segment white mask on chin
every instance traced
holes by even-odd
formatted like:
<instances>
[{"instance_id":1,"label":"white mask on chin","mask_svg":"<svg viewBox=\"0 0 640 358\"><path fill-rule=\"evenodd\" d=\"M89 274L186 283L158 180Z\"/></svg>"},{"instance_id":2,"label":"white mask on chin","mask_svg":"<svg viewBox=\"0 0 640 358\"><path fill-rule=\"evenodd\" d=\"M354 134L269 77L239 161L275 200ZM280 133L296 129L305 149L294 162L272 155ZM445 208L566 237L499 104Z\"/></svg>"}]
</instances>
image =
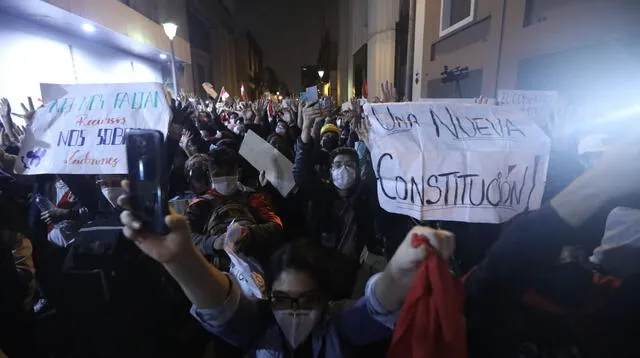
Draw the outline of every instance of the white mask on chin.
<instances>
[{"instance_id":1,"label":"white mask on chin","mask_svg":"<svg viewBox=\"0 0 640 358\"><path fill-rule=\"evenodd\" d=\"M349 189L355 183L356 179L356 173L354 169L345 166L339 169L333 169L331 173L332 175L332 180L334 184L338 189L343 190Z\"/></svg>"},{"instance_id":2,"label":"white mask on chin","mask_svg":"<svg viewBox=\"0 0 640 358\"><path fill-rule=\"evenodd\" d=\"M280 328L291 347L295 349L306 340L316 326L320 321L322 317L322 309L316 309L314 310L273 310L273 314Z\"/></svg>"},{"instance_id":3,"label":"white mask on chin","mask_svg":"<svg viewBox=\"0 0 640 358\"><path fill-rule=\"evenodd\" d=\"M102 187L101 190L104 196L109 202L113 207L117 207L117 201L118 197L125 194L125 192L123 188L119 187L110 187L112 188Z\"/></svg>"},{"instance_id":4,"label":"white mask on chin","mask_svg":"<svg viewBox=\"0 0 640 358\"><path fill-rule=\"evenodd\" d=\"M237 191L239 187L238 182L238 176L227 176L223 177L216 177L212 178L212 182L213 188L221 194L227 196L233 194Z\"/></svg>"}]
</instances>

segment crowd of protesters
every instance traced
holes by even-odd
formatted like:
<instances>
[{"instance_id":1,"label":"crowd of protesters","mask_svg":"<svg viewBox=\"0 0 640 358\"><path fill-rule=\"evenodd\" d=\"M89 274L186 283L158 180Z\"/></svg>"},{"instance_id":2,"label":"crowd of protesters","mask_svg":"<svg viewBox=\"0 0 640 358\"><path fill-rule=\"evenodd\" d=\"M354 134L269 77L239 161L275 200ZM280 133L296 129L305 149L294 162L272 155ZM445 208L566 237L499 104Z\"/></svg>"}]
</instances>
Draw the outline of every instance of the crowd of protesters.
<instances>
[{"instance_id":1,"label":"crowd of protesters","mask_svg":"<svg viewBox=\"0 0 640 358\"><path fill-rule=\"evenodd\" d=\"M449 263L451 277L464 284L464 308L459 315L449 313L440 319L463 321L467 338L462 342L429 342L439 337L413 332L420 344L467 346L469 357L640 357L640 261L635 256L640 233L639 137L608 144L606 134L586 136L572 153L552 153L547 191L542 208L521 214L503 225L426 222L387 212L378 205L376 176L369 153L368 122L357 99L342 107L322 101L208 98L204 100L172 100L172 117L166 139L167 185L174 213L165 219L170 232L164 236L146 232L129 205L127 175L15 175L13 170L25 131L14 121L17 115L29 126L36 110L30 100L19 115L4 98L0 104L0 229L0 356L21 357L385 357L401 310L421 262L435 254ZM292 162L296 187L285 197L238 152L248 131L256 133ZM230 225L240 228L235 249L258 266L265 282L263 299L250 298L230 271L231 261L225 247ZM392 91L383 86L384 102L396 101ZM427 238L428 245L413 245L416 234Z\"/></svg>"}]
</instances>

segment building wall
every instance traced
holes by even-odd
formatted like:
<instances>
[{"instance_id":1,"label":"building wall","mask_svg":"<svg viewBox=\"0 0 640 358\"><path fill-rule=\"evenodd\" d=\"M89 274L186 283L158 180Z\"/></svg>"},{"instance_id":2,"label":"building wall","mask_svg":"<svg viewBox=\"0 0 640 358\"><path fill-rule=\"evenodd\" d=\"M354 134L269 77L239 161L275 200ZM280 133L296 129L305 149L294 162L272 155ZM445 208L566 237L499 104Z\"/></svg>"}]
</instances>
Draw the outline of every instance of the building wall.
<instances>
[{"instance_id":1,"label":"building wall","mask_svg":"<svg viewBox=\"0 0 640 358\"><path fill-rule=\"evenodd\" d=\"M341 100L346 100L354 92L353 70L354 72L353 57L366 43L367 53L367 80L370 97L381 96L380 83L386 81L393 82L394 76L396 23L399 19L400 5L400 0L348 0L347 5L340 3L340 12L348 12L348 21L341 17L340 22L340 34L338 46L338 72L337 79L339 87L337 91Z\"/></svg>"},{"instance_id":2,"label":"building wall","mask_svg":"<svg viewBox=\"0 0 640 358\"><path fill-rule=\"evenodd\" d=\"M0 56L0 97L6 97L15 105L25 101L27 97L40 98L40 83L63 83L68 84L140 82L162 82L162 63L146 60L82 38L55 31L47 27L0 13L0 43L4 44Z\"/></svg>"},{"instance_id":3,"label":"building wall","mask_svg":"<svg viewBox=\"0 0 640 358\"><path fill-rule=\"evenodd\" d=\"M120 1L116 0L43 0L50 4L94 22L100 25L123 34L131 39L154 47L165 52L170 52L170 45L161 25L138 12L133 10ZM177 57L188 63L191 61L189 42L184 39L188 37L177 36L175 39L175 51ZM169 4L173 0L164 0ZM179 33L183 30L178 29ZM188 74L187 78L192 77Z\"/></svg>"},{"instance_id":4,"label":"building wall","mask_svg":"<svg viewBox=\"0 0 640 358\"><path fill-rule=\"evenodd\" d=\"M638 44L630 40L640 34L640 23L636 20L640 10L640 2L629 0L569 0L565 1L539 0L516 1L496 0L477 0L475 21L461 29L441 38L439 33L441 0L426 0L423 12L417 15L423 17L422 61L415 66L421 70L421 97L434 96L453 96L452 88L438 85L443 67L469 66L470 77L462 82L464 95L468 97L481 95L494 97L498 89L513 89L517 88L559 90L569 97L575 98L581 96L595 100L606 92L626 86L637 77L640 56L636 57ZM625 68L626 74L620 68Z\"/></svg>"}]
</instances>

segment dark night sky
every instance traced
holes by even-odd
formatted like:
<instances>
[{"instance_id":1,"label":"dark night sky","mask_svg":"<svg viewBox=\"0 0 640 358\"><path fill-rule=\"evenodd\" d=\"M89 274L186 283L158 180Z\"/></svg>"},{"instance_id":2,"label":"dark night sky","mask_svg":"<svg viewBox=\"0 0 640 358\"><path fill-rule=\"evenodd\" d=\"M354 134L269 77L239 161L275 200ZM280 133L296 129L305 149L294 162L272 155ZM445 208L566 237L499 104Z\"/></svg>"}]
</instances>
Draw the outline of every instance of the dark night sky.
<instances>
[{"instance_id":1,"label":"dark night sky","mask_svg":"<svg viewBox=\"0 0 640 358\"><path fill-rule=\"evenodd\" d=\"M236 9L235 24L240 31L249 30L261 46L264 56L264 66L272 67L280 79L287 84L293 93L300 88L300 66L316 63L325 21L324 9L331 0L238 0ZM338 21L332 16L327 20L330 24Z\"/></svg>"}]
</instances>

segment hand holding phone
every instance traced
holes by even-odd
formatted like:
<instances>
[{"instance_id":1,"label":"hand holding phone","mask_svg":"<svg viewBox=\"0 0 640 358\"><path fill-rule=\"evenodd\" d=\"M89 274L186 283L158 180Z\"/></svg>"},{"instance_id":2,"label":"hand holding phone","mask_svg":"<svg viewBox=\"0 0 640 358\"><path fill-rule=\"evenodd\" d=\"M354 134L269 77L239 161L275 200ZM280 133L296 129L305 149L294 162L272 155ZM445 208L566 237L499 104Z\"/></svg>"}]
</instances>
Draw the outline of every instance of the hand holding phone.
<instances>
[{"instance_id":1,"label":"hand holding phone","mask_svg":"<svg viewBox=\"0 0 640 358\"><path fill-rule=\"evenodd\" d=\"M130 201L133 212L142 222L143 230L163 235L167 234L169 230L165 223L165 216L169 214L169 209L164 176L165 170L165 155L164 136L160 131L141 129L128 129L125 135L128 169L128 176L131 196Z\"/></svg>"}]
</instances>

